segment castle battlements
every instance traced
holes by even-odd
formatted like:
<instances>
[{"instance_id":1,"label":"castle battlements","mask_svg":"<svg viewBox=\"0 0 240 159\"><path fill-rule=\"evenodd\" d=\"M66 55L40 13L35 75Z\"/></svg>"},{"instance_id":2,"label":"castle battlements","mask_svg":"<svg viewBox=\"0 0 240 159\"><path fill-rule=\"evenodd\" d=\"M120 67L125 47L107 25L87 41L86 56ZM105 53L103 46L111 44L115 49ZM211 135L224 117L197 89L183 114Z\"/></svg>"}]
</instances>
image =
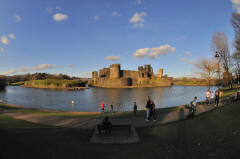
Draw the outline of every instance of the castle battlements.
<instances>
[{"instance_id":1,"label":"castle battlements","mask_svg":"<svg viewBox=\"0 0 240 159\"><path fill-rule=\"evenodd\" d=\"M98 87L108 87L112 88L131 87L138 87L165 86L171 86L172 84L172 78L166 76L165 74L163 77L163 69L161 68L156 75L153 73L153 69L150 64L142 66L138 66L138 70L137 71L129 70L121 70L121 65L119 64L111 64L109 68L105 68L101 69L97 72L97 71L92 72L92 85Z\"/></svg>"}]
</instances>

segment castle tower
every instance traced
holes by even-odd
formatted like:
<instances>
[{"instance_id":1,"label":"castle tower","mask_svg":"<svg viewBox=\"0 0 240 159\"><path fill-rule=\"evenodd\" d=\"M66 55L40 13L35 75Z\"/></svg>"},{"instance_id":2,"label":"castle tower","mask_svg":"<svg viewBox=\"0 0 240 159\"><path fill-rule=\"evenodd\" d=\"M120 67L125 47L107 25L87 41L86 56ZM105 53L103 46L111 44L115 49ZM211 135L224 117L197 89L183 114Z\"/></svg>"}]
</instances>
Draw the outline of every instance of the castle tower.
<instances>
[{"instance_id":1,"label":"castle tower","mask_svg":"<svg viewBox=\"0 0 240 159\"><path fill-rule=\"evenodd\" d=\"M144 65L144 69L145 73L144 72L144 77L152 77L153 75L153 70L150 64L146 65Z\"/></svg>"},{"instance_id":2,"label":"castle tower","mask_svg":"<svg viewBox=\"0 0 240 159\"><path fill-rule=\"evenodd\" d=\"M145 71L147 72L151 72L151 65L147 64L148 65L144 65Z\"/></svg>"},{"instance_id":3,"label":"castle tower","mask_svg":"<svg viewBox=\"0 0 240 159\"><path fill-rule=\"evenodd\" d=\"M97 71L93 71L92 73L92 77L93 81L97 81L98 77L98 72Z\"/></svg>"},{"instance_id":4,"label":"castle tower","mask_svg":"<svg viewBox=\"0 0 240 159\"><path fill-rule=\"evenodd\" d=\"M120 64L114 64L110 65L110 78L119 78L120 76Z\"/></svg>"},{"instance_id":5,"label":"castle tower","mask_svg":"<svg viewBox=\"0 0 240 159\"><path fill-rule=\"evenodd\" d=\"M143 66L138 66L138 71L143 71Z\"/></svg>"},{"instance_id":6,"label":"castle tower","mask_svg":"<svg viewBox=\"0 0 240 159\"><path fill-rule=\"evenodd\" d=\"M164 69L160 68L156 76L159 78L162 78L163 74L163 70Z\"/></svg>"}]
</instances>

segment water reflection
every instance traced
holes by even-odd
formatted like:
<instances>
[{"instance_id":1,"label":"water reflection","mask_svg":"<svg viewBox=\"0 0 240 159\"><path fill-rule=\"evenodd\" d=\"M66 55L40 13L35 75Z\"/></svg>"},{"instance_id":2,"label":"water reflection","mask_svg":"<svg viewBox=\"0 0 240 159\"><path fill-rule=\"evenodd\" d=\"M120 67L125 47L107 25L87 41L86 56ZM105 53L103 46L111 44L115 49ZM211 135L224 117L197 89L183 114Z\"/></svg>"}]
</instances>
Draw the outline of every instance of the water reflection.
<instances>
[{"instance_id":1,"label":"water reflection","mask_svg":"<svg viewBox=\"0 0 240 159\"><path fill-rule=\"evenodd\" d=\"M180 86L167 87L145 88L123 89L92 88L85 90L72 91L60 90L53 90L41 89L27 88L15 86L8 86L5 91L0 91L0 100L10 104L18 105L31 108L49 109L58 110L85 111L100 111L100 103L104 101L106 105L105 110L110 110L109 106L112 102L114 111L121 111L132 110L133 102L136 102L138 106L138 109L143 109L146 104L146 97L150 96L152 100L154 100L156 107L161 108L174 106L188 103L192 100L194 96L198 96L198 100L204 100L205 91L207 90L207 87ZM216 88L212 88L212 90L216 91Z\"/></svg>"}]
</instances>

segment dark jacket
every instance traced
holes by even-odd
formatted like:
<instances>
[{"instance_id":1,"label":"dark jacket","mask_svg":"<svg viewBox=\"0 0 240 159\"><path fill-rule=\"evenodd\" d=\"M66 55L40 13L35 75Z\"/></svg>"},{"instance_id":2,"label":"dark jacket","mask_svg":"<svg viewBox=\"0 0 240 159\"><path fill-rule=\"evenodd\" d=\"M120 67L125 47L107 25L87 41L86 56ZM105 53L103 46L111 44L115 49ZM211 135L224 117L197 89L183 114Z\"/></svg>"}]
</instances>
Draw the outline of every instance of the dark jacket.
<instances>
[{"instance_id":1,"label":"dark jacket","mask_svg":"<svg viewBox=\"0 0 240 159\"><path fill-rule=\"evenodd\" d=\"M146 107L147 108L151 108L151 102L150 98L147 102Z\"/></svg>"}]
</instances>

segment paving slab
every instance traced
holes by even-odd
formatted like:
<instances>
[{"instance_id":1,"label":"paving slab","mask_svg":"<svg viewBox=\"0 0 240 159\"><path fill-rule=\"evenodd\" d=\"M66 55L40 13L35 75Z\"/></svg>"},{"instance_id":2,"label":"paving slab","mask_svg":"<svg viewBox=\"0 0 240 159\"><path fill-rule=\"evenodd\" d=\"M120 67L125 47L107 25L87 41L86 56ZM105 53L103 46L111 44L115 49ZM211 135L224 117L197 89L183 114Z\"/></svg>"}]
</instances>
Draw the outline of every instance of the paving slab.
<instances>
[{"instance_id":1,"label":"paving slab","mask_svg":"<svg viewBox=\"0 0 240 159\"><path fill-rule=\"evenodd\" d=\"M119 144L132 143L136 143L140 142L139 136L134 127L132 127L131 130L131 134L129 135L128 131L122 131L120 130L116 131L112 131L112 133L110 134L106 134L102 133L101 135L98 134L98 130L96 127L93 134L90 140L91 143L111 144Z\"/></svg>"}]
</instances>

